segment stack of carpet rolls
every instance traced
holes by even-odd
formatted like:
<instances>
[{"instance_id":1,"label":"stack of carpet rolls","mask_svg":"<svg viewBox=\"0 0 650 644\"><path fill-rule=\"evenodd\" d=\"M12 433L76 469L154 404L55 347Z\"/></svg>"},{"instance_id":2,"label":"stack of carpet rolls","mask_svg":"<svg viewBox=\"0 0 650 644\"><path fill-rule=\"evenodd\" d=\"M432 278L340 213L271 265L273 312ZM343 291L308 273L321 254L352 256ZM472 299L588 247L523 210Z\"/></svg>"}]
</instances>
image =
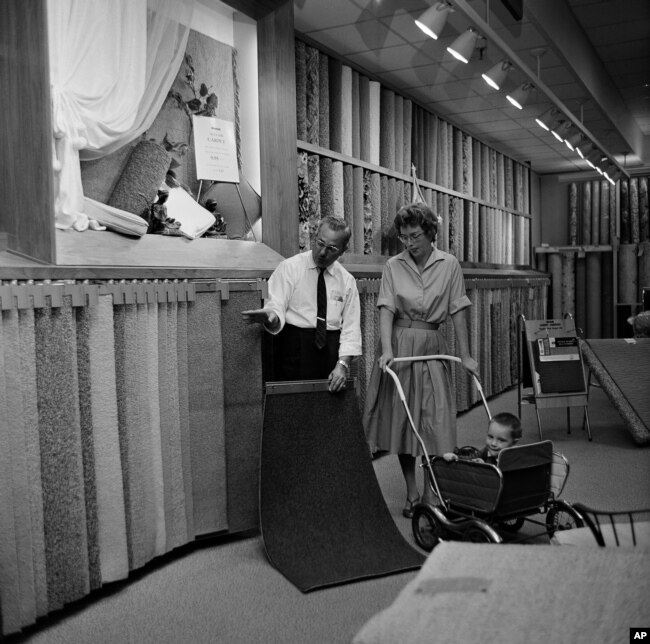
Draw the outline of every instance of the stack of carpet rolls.
<instances>
[{"instance_id":1,"label":"stack of carpet rolls","mask_svg":"<svg viewBox=\"0 0 650 644\"><path fill-rule=\"evenodd\" d=\"M558 252L540 255L540 270L547 270L552 276L552 292L551 303L552 317L560 318L568 312L574 316L577 324L589 338L613 337L614 305L619 304L634 308L642 299L642 289L650 286L650 216L648 200L648 175L619 180L614 187L605 179L568 184L569 226L569 243L577 248L562 249ZM618 302L613 301L614 266L611 248L616 242L617 194L620 199L620 243L617 254L617 278ZM587 247L586 252L579 252L582 246Z\"/></svg>"},{"instance_id":2,"label":"stack of carpet rolls","mask_svg":"<svg viewBox=\"0 0 650 644\"><path fill-rule=\"evenodd\" d=\"M189 283L137 283L121 284L2 285L3 308L0 329L0 509L0 620L3 635L17 632L41 617L87 595L91 590L120 579L158 556L207 534L243 532L258 527L258 495L256 471L262 411L260 331L240 324L241 311L261 305L260 291L230 289L229 299L221 301L220 291L196 292Z\"/></svg>"},{"instance_id":3,"label":"stack of carpet rolls","mask_svg":"<svg viewBox=\"0 0 650 644\"><path fill-rule=\"evenodd\" d=\"M521 265L529 264L529 169L484 144L406 98L304 42L296 40L296 75L300 246L304 249L309 246L309 236L322 216L331 214L348 220L353 231L350 253L393 255L401 250L391 228L394 215L399 207L413 199L411 168L414 164L427 203L442 215L443 223L439 235L439 246L454 253L463 262Z\"/></svg>"}]
</instances>

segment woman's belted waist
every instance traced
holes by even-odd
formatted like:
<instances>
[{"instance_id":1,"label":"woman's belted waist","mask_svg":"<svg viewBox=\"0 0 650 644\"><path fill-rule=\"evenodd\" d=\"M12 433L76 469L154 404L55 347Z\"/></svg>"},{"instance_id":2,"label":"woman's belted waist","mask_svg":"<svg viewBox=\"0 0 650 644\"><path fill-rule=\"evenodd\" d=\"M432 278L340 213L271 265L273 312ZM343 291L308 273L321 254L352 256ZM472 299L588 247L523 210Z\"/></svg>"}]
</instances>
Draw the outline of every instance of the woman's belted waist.
<instances>
[{"instance_id":1,"label":"woman's belted waist","mask_svg":"<svg viewBox=\"0 0 650 644\"><path fill-rule=\"evenodd\" d=\"M406 318L394 318L394 325L399 327L403 327L419 329L430 330L437 330L441 326L437 323L431 323L423 321L417 320L413 320Z\"/></svg>"}]
</instances>

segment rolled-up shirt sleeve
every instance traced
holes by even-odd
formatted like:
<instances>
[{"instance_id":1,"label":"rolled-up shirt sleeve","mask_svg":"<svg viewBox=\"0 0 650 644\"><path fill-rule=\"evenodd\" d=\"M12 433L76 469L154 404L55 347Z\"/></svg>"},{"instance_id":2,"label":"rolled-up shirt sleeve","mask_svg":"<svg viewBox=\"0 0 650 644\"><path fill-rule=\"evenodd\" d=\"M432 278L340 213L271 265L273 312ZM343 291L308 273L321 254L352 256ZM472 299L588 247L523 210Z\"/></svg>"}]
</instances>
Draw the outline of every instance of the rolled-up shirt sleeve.
<instances>
[{"instance_id":1,"label":"rolled-up shirt sleeve","mask_svg":"<svg viewBox=\"0 0 650 644\"><path fill-rule=\"evenodd\" d=\"M354 278L350 277L347 282L346 287L346 293L342 313L341 331L339 349L339 356L358 356L362 354L362 345L360 319L360 302L357 285Z\"/></svg>"},{"instance_id":2,"label":"rolled-up shirt sleeve","mask_svg":"<svg viewBox=\"0 0 650 644\"><path fill-rule=\"evenodd\" d=\"M449 299L449 315L452 316L462 310L471 306L472 304L471 300L467 297L465 289L464 277L459 263L454 261L450 272Z\"/></svg>"},{"instance_id":3,"label":"rolled-up shirt sleeve","mask_svg":"<svg viewBox=\"0 0 650 644\"><path fill-rule=\"evenodd\" d=\"M274 335L278 334L284 327L286 320L286 313L294 286L288 263L284 262L277 267L268 280L268 296L265 300L265 307L275 313L279 320L279 324L272 328L265 324L264 326L267 331Z\"/></svg>"}]
</instances>

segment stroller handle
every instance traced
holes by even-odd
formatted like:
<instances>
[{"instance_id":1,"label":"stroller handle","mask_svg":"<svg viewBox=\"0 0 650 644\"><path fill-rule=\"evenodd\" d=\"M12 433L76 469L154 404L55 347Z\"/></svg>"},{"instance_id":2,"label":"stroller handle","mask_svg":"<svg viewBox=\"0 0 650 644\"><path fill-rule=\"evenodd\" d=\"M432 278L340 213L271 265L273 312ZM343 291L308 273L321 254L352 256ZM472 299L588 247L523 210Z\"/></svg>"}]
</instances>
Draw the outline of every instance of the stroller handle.
<instances>
[{"instance_id":1,"label":"stroller handle","mask_svg":"<svg viewBox=\"0 0 650 644\"><path fill-rule=\"evenodd\" d=\"M393 360L394 363L405 362L426 361L435 359L440 360L454 361L462 364L462 360L456 356L444 354L435 354L433 355L407 357L398 357ZM487 413L489 419L492 417L480 382L476 375L472 372L472 376L477 389ZM400 385L397 390L400 391L401 387ZM390 367L386 367L387 372ZM403 391L401 393L403 396Z\"/></svg>"}]
</instances>

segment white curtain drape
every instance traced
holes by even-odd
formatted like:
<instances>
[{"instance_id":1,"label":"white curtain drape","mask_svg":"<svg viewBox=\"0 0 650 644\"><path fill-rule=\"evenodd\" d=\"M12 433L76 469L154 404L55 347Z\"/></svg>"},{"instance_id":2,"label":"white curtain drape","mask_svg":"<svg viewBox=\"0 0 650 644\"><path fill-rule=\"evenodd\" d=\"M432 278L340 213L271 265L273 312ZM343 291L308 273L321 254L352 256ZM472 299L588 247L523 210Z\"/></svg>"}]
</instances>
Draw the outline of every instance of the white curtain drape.
<instances>
[{"instance_id":1,"label":"white curtain drape","mask_svg":"<svg viewBox=\"0 0 650 644\"><path fill-rule=\"evenodd\" d=\"M55 219L57 228L83 230L89 226L89 219L83 211L84 202L79 159L96 159L112 152L135 139L150 126L160 109L182 62L190 29L194 0L48 0L48 22L54 161L56 177Z\"/></svg>"}]
</instances>

